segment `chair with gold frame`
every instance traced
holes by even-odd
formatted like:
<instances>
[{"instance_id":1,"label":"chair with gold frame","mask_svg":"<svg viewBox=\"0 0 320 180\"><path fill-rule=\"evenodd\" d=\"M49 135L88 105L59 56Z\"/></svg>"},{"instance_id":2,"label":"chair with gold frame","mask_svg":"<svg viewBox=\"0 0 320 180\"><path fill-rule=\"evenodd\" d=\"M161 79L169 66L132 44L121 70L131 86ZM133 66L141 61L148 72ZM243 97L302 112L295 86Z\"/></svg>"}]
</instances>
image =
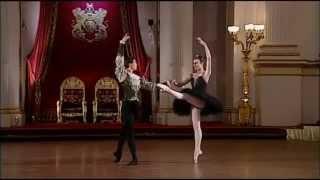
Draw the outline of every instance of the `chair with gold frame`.
<instances>
[{"instance_id":1,"label":"chair with gold frame","mask_svg":"<svg viewBox=\"0 0 320 180\"><path fill-rule=\"evenodd\" d=\"M72 76L65 79L62 83L60 87L60 98L57 102L57 115L58 119L57 122L60 123L63 121L63 117L82 117L84 123L86 123L87 105L86 106L85 95L85 86L83 81L76 77Z\"/></svg>"},{"instance_id":2,"label":"chair with gold frame","mask_svg":"<svg viewBox=\"0 0 320 180\"><path fill-rule=\"evenodd\" d=\"M119 87L117 82L115 79L108 77L104 77L100 79L96 82L95 89L95 94L93 104L93 123L97 122L96 121L99 116L110 118L115 121L120 120L120 109L121 103L119 100Z\"/></svg>"}]
</instances>

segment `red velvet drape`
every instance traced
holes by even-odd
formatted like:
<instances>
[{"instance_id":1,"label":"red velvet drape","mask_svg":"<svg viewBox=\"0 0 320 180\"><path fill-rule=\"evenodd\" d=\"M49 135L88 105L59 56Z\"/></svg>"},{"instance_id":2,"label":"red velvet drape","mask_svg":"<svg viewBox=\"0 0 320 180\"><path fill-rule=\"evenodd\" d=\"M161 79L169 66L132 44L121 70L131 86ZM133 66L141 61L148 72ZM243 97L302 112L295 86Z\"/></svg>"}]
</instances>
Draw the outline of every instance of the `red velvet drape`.
<instances>
[{"instance_id":1,"label":"red velvet drape","mask_svg":"<svg viewBox=\"0 0 320 180\"><path fill-rule=\"evenodd\" d=\"M147 55L144 48L142 41L140 32L138 14L136 1L126 1L122 3L122 15L124 30L129 33L130 37L129 50L131 55L136 59L138 66L137 74L140 74L138 75L143 76L147 79L151 78L150 77L150 63L151 59Z\"/></svg>"},{"instance_id":2,"label":"red velvet drape","mask_svg":"<svg viewBox=\"0 0 320 180\"><path fill-rule=\"evenodd\" d=\"M37 31L35 41L31 53L27 56L26 60L27 64L27 89L26 108L28 119L33 115L37 116L39 110L41 94L40 88L41 80L46 72L46 68L48 64L48 58L49 48L54 32L54 23L56 3L54 2L50 2L40 1L40 11Z\"/></svg>"},{"instance_id":3,"label":"red velvet drape","mask_svg":"<svg viewBox=\"0 0 320 180\"><path fill-rule=\"evenodd\" d=\"M129 42L130 40L129 47L129 53L136 59L138 67L137 72L140 76L144 76L148 80L150 80L150 70L151 58L147 56L142 42L139 25L139 21L136 1L125 1L121 2L122 24L124 31L129 33L130 37ZM150 123L149 118L152 112L151 92L146 90L141 90L142 105L141 112L139 112L139 119Z\"/></svg>"},{"instance_id":4,"label":"red velvet drape","mask_svg":"<svg viewBox=\"0 0 320 180\"><path fill-rule=\"evenodd\" d=\"M122 30L124 24L131 36L129 49L131 54L136 58L138 65L138 74L144 76L148 80L150 77L149 65L150 59L146 54L143 46L139 28L137 8L136 2L98 1L92 2L95 9L102 8L108 11L107 15L105 19L109 25L107 39L97 42L89 43L73 38L71 32L74 19L72 12L73 8L79 8L83 9L87 6L85 1L71 1L69 2L59 2L58 7L56 10L57 21L53 22L51 18L54 10L51 2L41 2L39 24L35 44L32 52L28 59L28 91L29 106L32 113L41 111L41 113L54 112L56 108L56 102L59 98L59 88L62 81L67 77L72 76L76 76L83 80L86 86L86 98L88 106L88 119L91 119L91 105L94 95L94 86L97 80L102 77L107 76L114 77L114 61L119 43L123 33ZM143 115L146 117L151 113L151 97L149 92L143 94L142 98L144 109ZM54 32L54 43L50 49L50 43L52 32ZM48 64L47 56L50 57L50 65L46 68ZM120 3L122 11L125 10L126 14L120 13ZM34 92L41 92L40 95ZM51 28L54 23L55 28ZM41 87L35 85L39 85L41 81ZM39 98L42 93L42 99ZM41 110L39 105L41 102Z\"/></svg>"},{"instance_id":5,"label":"red velvet drape","mask_svg":"<svg viewBox=\"0 0 320 180\"><path fill-rule=\"evenodd\" d=\"M104 18L104 24L108 25L106 38L92 43L78 39L72 36L73 25L76 21L75 17L72 12L75 8L80 8L84 10L88 1L62 1L58 3L57 17L54 43L52 47L52 54L47 72L42 87L41 85L42 94L41 109L43 120L50 121L54 121L54 117L56 117L56 103L60 96L60 86L64 79L71 76L75 76L81 79L85 85L85 95L87 103L88 112L87 117L89 123L92 119L92 102L94 99L94 90L96 82L101 78L106 76L114 78L115 59L122 34L122 25L121 20L120 5L118 1L91 1L95 10L102 8L108 12Z\"/></svg>"}]
</instances>

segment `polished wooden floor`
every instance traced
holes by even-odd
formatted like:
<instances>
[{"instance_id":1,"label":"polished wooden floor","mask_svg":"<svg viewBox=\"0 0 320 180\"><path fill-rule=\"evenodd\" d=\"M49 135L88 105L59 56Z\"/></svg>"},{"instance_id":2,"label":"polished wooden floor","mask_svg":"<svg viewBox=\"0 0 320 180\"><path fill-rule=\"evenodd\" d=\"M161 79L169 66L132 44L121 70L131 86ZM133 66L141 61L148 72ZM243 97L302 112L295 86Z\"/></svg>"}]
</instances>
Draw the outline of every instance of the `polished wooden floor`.
<instances>
[{"instance_id":1,"label":"polished wooden floor","mask_svg":"<svg viewBox=\"0 0 320 180\"><path fill-rule=\"evenodd\" d=\"M204 153L199 160L199 164L195 165L192 161L193 157L193 139L137 139L138 154L140 162L138 166L126 166L130 158L127 147L125 145L125 152L123 161L118 164L112 163L112 153L116 145L116 139L105 139L107 140L65 141L10 142L1 143L1 178L54 178L58 177L67 178L168 178L272 178L320 178L320 146L319 142L285 141L287 140L257 140L235 139L204 139L202 148Z\"/></svg>"}]
</instances>

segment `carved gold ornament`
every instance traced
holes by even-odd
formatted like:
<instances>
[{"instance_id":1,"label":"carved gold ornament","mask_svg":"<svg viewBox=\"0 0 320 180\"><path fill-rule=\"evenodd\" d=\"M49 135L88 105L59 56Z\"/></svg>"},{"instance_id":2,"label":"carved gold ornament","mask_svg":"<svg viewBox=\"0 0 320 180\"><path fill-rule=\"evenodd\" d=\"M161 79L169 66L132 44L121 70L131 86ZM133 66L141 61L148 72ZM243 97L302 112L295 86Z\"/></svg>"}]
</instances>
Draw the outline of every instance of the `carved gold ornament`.
<instances>
[{"instance_id":1,"label":"carved gold ornament","mask_svg":"<svg viewBox=\"0 0 320 180\"><path fill-rule=\"evenodd\" d=\"M95 10L92 3L86 3L86 7L83 11L80 7L73 9L73 11L72 11L76 21L77 22L73 21L73 25L72 36L75 38L86 41L90 43L97 41L100 41L107 38L107 31L108 25L106 21L104 21L105 18L108 12L104 9L100 8L97 10Z\"/></svg>"}]
</instances>

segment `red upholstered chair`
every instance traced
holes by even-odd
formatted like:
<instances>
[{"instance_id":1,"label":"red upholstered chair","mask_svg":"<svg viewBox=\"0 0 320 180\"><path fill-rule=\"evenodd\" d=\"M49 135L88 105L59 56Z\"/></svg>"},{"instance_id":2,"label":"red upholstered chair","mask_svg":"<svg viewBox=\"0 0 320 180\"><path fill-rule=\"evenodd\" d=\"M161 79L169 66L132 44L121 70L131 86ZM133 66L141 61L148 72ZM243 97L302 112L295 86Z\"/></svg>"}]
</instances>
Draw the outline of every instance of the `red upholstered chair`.
<instances>
[{"instance_id":1,"label":"red upholstered chair","mask_svg":"<svg viewBox=\"0 0 320 180\"><path fill-rule=\"evenodd\" d=\"M60 87L60 98L57 102L57 122L60 123L63 121L63 117L83 117L83 122L86 123L86 118L87 108L85 98L85 86L83 82L79 78L75 77L67 77L62 83Z\"/></svg>"},{"instance_id":2,"label":"red upholstered chair","mask_svg":"<svg viewBox=\"0 0 320 180\"><path fill-rule=\"evenodd\" d=\"M119 100L119 88L118 83L113 79L108 77L104 77L100 79L96 82L95 89L95 97L93 103L93 120L94 124L97 120L97 116L101 116L109 118L113 120L119 120L120 118L120 109L121 103Z\"/></svg>"}]
</instances>

